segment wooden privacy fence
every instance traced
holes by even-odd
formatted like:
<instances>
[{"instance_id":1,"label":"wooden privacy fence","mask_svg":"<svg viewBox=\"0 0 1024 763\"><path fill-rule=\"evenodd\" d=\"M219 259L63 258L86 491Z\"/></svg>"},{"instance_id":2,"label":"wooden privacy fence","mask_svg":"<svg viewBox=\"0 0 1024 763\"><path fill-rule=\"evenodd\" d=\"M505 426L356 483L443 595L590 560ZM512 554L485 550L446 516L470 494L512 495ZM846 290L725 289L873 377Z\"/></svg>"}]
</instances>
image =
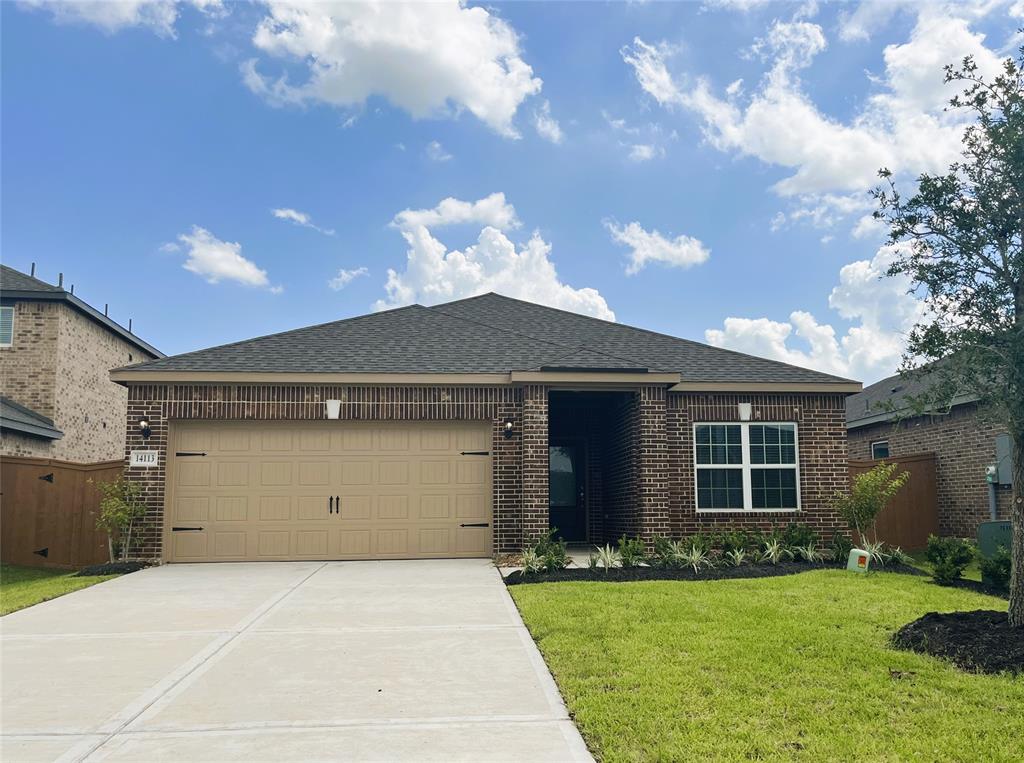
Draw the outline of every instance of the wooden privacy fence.
<instances>
[{"instance_id":1,"label":"wooden privacy fence","mask_svg":"<svg viewBox=\"0 0 1024 763\"><path fill-rule=\"evenodd\" d=\"M87 481L111 481L121 474L124 467L123 460L89 464L76 464L49 459L4 456L0 461L0 559L5 563L39 567L76 568L109 560L106 534L95 527L101 497L95 487Z\"/></svg>"},{"instance_id":2,"label":"wooden privacy fence","mask_svg":"<svg viewBox=\"0 0 1024 763\"><path fill-rule=\"evenodd\" d=\"M880 514L876 523L878 539L888 544L910 551L926 548L929 534L938 534L938 519L936 473L936 458L933 452L874 460L850 460L849 467L851 479L881 463L899 463L898 473L905 471L910 473L910 478Z\"/></svg>"}]
</instances>

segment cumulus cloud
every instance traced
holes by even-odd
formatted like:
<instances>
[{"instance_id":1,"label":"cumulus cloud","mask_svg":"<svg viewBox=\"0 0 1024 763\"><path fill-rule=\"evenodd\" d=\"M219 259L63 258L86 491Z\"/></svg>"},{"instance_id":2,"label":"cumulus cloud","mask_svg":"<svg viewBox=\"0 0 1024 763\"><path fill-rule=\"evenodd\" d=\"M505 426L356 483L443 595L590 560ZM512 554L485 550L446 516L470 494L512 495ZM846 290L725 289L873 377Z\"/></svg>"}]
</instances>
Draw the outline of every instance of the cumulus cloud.
<instances>
[{"instance_id":1,"label":"cumulus cloud","mask_svg":"<svg viewBox=\"0 0 1024 763\"><path fill-rule=\"evenodd\" d=\"M221 17L228 12L221 0L190 0L183 2L176 0L117 0L113 2L94 0L19 0L22 7L49 11L57 23L82 23L95 26L110 34L132 27L146 27L161 37L176 37L175 25L181 5L191 5L210 17Z\"/></svg>"},{"instance_id":2,"label":"cumulus cloud","mask_svg":"<svg viewBox=\"0 0 1024 763\"><path fill-rule=\"evenodd\" d=\"M296 225L309 228L317 231L325 235L332 236L336 233L333 229L324 229L313 223L310 215L306 213L290 208L275 208L271 210L271 214L276 218L289 221Z\"/></svg>"},{"instance_id":3,"label":"cumulus cloud","mask_svg":"<svg viewBox=\"0 0 1024 763\"><path fill-rule=\"evenodd\" d=\"M188 252L183 267L200 276L213 285L224 281L233 281L247 286L267 288L275 292L281 291L281 287L271 287L268 279L267 272L241 255L241 243L220 240L208 230L199 226L193 226L190 232L178 235L178 239Z\"/></svg>"},{"instance_id":4,"label":"cumulus cloud","mask_svg":"<svg viewBox=\"0 0 1024 763\"><path fill-rule=\"evenodd\" d=\"M659 149L653 145L649 144L634 144L630 147L629 158L630 160L638 163L651 160L659 153Z\"/></svg>"},{"instance_id":5,"label":"cumulus cloud","mask_svg":"<svg viewBox=\"0 0 1024 763\"><path fill-rule=\"evenodd\" d=\"M417 118L439 117L468 111L497 132L508 137L519 137L512 120L523 100L541 91L542 83L522 57L517 33L509 24L483 7L468 7L454 0L431 3L358 3L311 0L270 0L268 14L259 24L252 42L268 56L305 63L305 81L291 83L286 73L274 78L260 73L254 60L243 65L244 82L255 92L275 104L325 103L341 108L360 106L371 96L380 96Z\"/></svg>"},{"instance_id":6,"label":"cumulus cloud","mask_svg":"<svg viewBox=\"0 0 1024 763\"><path fill-rule=\"evenodd\" d=\"M360 267L355 269L339 269L335 277L328 281L328 287L337 292L341 290L358 277L369 275L369 270L365 267Z\"/></svg>"},{"instance_id":7,"label":"cumulus cloud","mask_svg":"<svg viewBox=\"0 0 1024 763\"><path fill-rule=\"evenodd\" d=\"M718 95L707 78L696 76L675 77L668 69L672 50L637 38L620 52L625 63L631 67L641 88L667 110L684 110L699 119L707 143L721 151L754 158L793 171L773 187L775 192L801 205L830 193L833 198L868 189L877 182L876 169L885 166L902 174L942 171L959 155L965 116L944 109L957 86L943 84L942 66L973 54L982 73L989 77L998 67L999 57L984 44L985 36L970 29L970 20L955 6L922 5L917 9L916 23L907 42L887 46L883 52L884 75L873 79L876 90L853 117L842 121L822 111L805 91L800 76L828 46L822 27L806 20L774 21L765 35L753 44L750 53L766 62L766 70L760 82L746 93L731 86Z\"/></svg>"},{"instance_id":8,"label":"cumulus cloud","mask_svg":"<svg viewBox=\"0 0 1024 763\"><path fill-rule=\"evenodd\" d=\"M926 315L923 302L908 292L911 284L907 277L884 277L897 248L883 245L871 259L853 262L840 269L838 285L830 293L829 306L853 325L840 337L831 325L818 323L812 314L799 310L792 312L788 321L779 322L764 318L726 318L722 329L710 329L705 332L705 339L712 344L827 372L871 382L891 374L898 368L908 331ZM793 347L792 339L802 340L807 348Z\"/></svg>"},{"instance_id":9,"label":"cumulus cloud","mask_svg":"<svg viewBox=\"0 0 1024 763\"><path fill-rule=\"evenodd\" d=\"M698 239L683 234L673 238L666 238L656 230L647 231L636 221L623 226L614 221L606 221L605 225L615 242L630 248L629 261L625 272L630 275L636 274L649 263L659 263L670 267L687 268L701 264L707 260L711 251Z\"/></svg>"},{"instance_id":10,"label":"cumulus cloud","mask_svg":"<svg viewBox=\"0 0 1024 763\"><path fill-rule=\"evenodd\" d=\"M564 135L559 123L551 114L550 103L544 99L539 109L534 111L534 126L538 134L543 138L555 144L561 144L564 139Z\"/></svg>"},{"instance_id":11,"label":"cumulus cloud","mask_svg":"<svg viewBox=\"0 0 1024 763\"><path fill-rule=\"evenodd\" d=\"M429 160L440 163L446 162L452 159L453 155L447 151L439 141L435 140L429 143L425 149L425 154Z\"/></svg>"},{"instance_id":12,"label":"cumulus cloud","mask_svg":"<svg viewBox=\"0 0 1024 763\"><path fill-rule=\"evenodd\" d=\"M397 214L392 222L409 246L404 270L389 269L385 286L386 298L376 301L374 308L380 310L418 302L434 304L493 291L513 297L610 320L616 318L602 295L594 288L575 288L562 282L550 257L552 247L536 231L525 244L517 246L507 235L508 230L520 226L514 209L501 193L496 193L472 203L448 197L432 209L406 210ZM450 249L433 234L436 229L457 224L483 225L474 243L461 250Z\"/></svg>"}]
</instances>

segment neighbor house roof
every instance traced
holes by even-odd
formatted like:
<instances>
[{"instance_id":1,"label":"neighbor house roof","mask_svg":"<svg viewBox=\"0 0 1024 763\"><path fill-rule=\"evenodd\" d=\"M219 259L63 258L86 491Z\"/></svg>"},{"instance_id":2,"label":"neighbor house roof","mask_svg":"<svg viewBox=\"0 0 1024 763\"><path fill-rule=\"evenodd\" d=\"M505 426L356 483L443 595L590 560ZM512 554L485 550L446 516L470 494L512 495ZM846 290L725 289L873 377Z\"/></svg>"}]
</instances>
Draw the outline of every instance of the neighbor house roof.
<instances>
[{"instance_id":1,"label":"neighbor house roof","mask_svg":"<svg viewBox=\"0 0 1024 763\"><path fill-rule=\"evenodd\" d=\"M53 440L62 438L64 433L54 426L53 420L38 413L4 396L0 396L0 429L16 432L21 434Z\"/></svg>"},{"instance_id":2,"label":"neighbor house roof","mask_svg":"<svg viewBox=\"0 0 1024 763\"><path fill-rule=\"evenodd\" d=\"M683 382L713 382L844 385L848 391L856 382L827 374L490 293L430 307L413 305L160 359L116 370L115 377L124 382L151 372L374 374L513 374L517 372L606 372L675 375Z\"/></svg>"},{"instance_id":3,"label":"neighbor house roof","mask_svg":"<svg viewBox=\"0 0 1024 763\"><path fill-rule=\"evenodd\" d=\"M846 397L846 419L848 430L882 422L892 421L913 411L911 401L916 398L922 398L936 382L928 373L915 373L904 375L896 374L866 387L862 391ZM972 395L955 395L949 403L950 407L977 401L977 397Z\"/></svg>"},{"instance_id":4,"label":"neighbor house roof","mask_svg":"<svg viewBox=\"0 0 1024 763\"><path fill-rule=\"evenodd\" d=\"M0 265L0 297L5 303L11 301L57 301L64 302L83 315L147 354L157 358L163 358L164 354L105 315L61 287L50 284L5 265Z\"/></svg>"}]
</instances>

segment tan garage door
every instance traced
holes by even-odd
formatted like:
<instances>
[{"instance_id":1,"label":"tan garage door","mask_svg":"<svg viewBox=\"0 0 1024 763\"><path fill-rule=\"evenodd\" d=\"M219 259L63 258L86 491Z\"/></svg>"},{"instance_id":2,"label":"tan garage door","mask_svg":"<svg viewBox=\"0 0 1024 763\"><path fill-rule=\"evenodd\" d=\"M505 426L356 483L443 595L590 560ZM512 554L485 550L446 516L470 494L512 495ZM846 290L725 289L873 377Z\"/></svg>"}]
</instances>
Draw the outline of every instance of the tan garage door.
<instances>
[{"instance_id":1,"label":"tan garage door","mask_svg":"<svg viewBox=\"0 0 1024 763\"><path fill-rule=\"evenodd\" d=\"M297 423L193 422L173 424L171 434L165 538L169 562L313 559L365 559L445 557L483 557L491 555L491 483L490 430L488 424L468 422L373 422L318 421Z\"/></svg>"}]
</instances>

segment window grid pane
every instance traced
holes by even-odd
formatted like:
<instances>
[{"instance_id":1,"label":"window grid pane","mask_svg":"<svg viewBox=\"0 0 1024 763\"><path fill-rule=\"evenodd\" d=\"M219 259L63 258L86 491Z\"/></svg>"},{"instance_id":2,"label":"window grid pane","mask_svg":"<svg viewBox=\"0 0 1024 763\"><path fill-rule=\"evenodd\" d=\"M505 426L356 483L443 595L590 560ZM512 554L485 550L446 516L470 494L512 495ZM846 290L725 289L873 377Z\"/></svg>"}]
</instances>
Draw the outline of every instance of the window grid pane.
<instances>
[{"instance_id":1,"label":"window grid pane","mask_svg":"<svg viewBox=\"0 0 1024 763\"><path fill-rule=\"evenodd\" d=\"M752 464L796 464L795 429L792 425L752 425L749 432L750 440L750 456Z\"/></svg>"},{"instance_id":2,"label":"window grid pane","mask_svg":"<svg viewBox=\"0 0 1024 763\"><path fill-rule=\"evenodd\" d=\"M796 508L797 501L796 492L796 469L751 469L752 504L754 509L788 508Z\"/></svg>"},{"instance_id":3,"label":"window grid pane","mask_svg":"<svg viewBox=\"0 0 1024 763\"><path fill-rule=\"evenodd\" d=\"M739 469L698 469L697 476L698 484L697 497L698 509L743 509L743 472Z\"/></svg>"},{"instance_id":4,"label":"window grid pane","mask_svg":"<svg viewBox=\"0 0 1024 763\"><path fill-rule=\"evenodd\" d=\"M702 425L695 428L696 454L696 460L698 464L732 464L739 465L743 463L741 429L740 425Z\"/></svg>"}]
</instances>

